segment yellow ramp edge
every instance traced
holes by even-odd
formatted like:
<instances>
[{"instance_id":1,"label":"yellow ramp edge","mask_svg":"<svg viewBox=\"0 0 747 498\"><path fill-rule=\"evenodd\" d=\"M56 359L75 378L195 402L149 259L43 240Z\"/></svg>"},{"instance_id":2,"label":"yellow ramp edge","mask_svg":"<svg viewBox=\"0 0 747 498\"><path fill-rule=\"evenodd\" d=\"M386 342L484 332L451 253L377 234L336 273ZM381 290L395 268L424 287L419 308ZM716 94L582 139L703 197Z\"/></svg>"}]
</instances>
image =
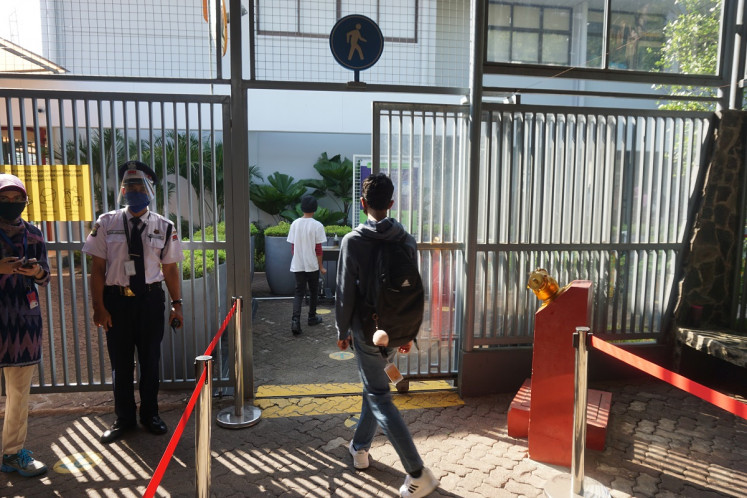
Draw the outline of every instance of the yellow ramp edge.
<instances>
[{"instance_id":1,"label":"yellow ramp edge","mask_svg":"<svg viewBox=\"0 0 747 498\"><path fill-rule=\"evenodd\" d=\"M261 409L263 418L295 417L346 414L356 414L360 412L361 406L361 396L337 396L328 397L303 397L281 398L255 398L254 404ZM401 410L408 410L456 406L465 404L455 391L441 391L439 392L419 392L404 394L399 394L393 397L394 404Z\"/></svg>"},{"instance_id":2,"label":"yellow ramp edge","mask_svg":"<svg viewBox=\"0 0 747 498\"><path fill-rule=\"evenodd\" d=\"M273 385L259 386L254 399L264 398L283 397L306 396L322 396L353 395L362 393L362 383L329 383L327 384L308 384L286 385ZM437 380L433 381L410 381L409 386L409 392L433 391L448 390L454 390L454 388L449 382L442 380ZM391 390L396 391L393 385Z\"/></svg>"}]
</instances>

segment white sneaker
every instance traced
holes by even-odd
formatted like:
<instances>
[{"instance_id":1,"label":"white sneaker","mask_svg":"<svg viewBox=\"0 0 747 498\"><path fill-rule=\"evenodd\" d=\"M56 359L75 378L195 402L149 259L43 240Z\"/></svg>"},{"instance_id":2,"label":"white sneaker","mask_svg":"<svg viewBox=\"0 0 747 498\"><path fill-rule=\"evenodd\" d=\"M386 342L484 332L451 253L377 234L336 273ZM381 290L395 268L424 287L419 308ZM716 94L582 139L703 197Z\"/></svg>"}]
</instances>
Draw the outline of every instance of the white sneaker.
<instances>
[{"instance_id":1,"label":"white sneaker","mask_svg":"<svg viewBox=\"0 0 747 498\"><path fill-rule=\"evenodd\" d=\"M367 450L355 450L353 446L353 441L351 440L349 444L349 451L353 458L354 467L360 470L365 469L369 467L369 456Z\"/></svg>"},{"instance_id":2,"label":"white sneaker","mask_svg":"<svg viewBox=\"0 0 747 498\"><path fill-rule=\"evenodd\" d=\"M414 478L408 474L406 475L405 482L400 489L400 496L406 498L414 498L423 497L434 491L439 486L439 482L428 468L423 468L422 475L418 478Z\"/></svg>"}]
</instances>

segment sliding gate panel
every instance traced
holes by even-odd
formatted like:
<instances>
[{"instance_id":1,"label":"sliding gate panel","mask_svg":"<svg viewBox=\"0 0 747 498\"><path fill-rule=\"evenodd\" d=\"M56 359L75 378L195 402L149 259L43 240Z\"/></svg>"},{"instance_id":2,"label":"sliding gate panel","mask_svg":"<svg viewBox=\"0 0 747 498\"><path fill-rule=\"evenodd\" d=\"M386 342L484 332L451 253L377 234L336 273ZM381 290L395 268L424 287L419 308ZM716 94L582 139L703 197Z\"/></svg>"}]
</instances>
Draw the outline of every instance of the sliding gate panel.
<instances>
[{"instance_id":1,"label":"sliding gate panel","mask_svg":"<svg viewBox=\"0 0 747 498\"><path fill-rule=\"evenodd\" d=\"M418 244L419 266L425 289L426 299L424 319L417 342L411 353L398 356L398 367L411 379L456 376L459 345L458 325L462 311L458 296L463 285L464 249L462 233L464 229L463 206L465 201L466 129L467 107L461 106L391 103L374 103L373 148L373 170L387 173L395 183L394 202L390 215L400 221L415 238Z\"/></svg>"},{"instance_id":2,"label":"sliding gate panel","mask_svg":"<svg viewBox=\"0 0 747 498\"><path fill-rule=\"evenodd\" d=\"M118 191L117 165L136 158L151 166L158 174L157 198L150 208L174 221L185 250L185 260L181 265L185 325L174 333L167 324L162 345L162 386L185 386L193 383L195 356L202 354L219 327L227 312L225 260L228 256L225 233L226 216L223 193L223 130L227 130L229 99L223 96L122 94L79 92L0 90L0 164L10 165L10 170L32 170L40 165L85 165L84 172L90 179L91 192L39 192L39 196L65 196L63 203L89 201L94 208L82 221L30 220L40 227L47 241L52 278L49 286L41 291L44 325L43 360L33 381L33 392L99 390L110 390L111 376L104 331L93 324L89 280L91 261L80 252L97 215L115 208ZM228 378L226 343L222 342L216 370L222 380ZM54 202L51 198L34 198L31 192L30 202Z\"/></svg>"},{"instance_id":3,"label":"sliding gate panel","mask_svg":"<svg viewBox=\"0 0 747 498\"><path fill-rule=\"evenodd\" d=\"M476 316L471 329L475 347L532 344L534 315L541 302L526 287L530 271L542 266L563 286L575 279L590 280L593 284L593 332L610 340L658 338L671 317L676 270L686 241L689 204L711 135L711 114L632 111L614 112L598 109L573 109L485 104L483 110L477 225L476 288L469 293Z\"/></svg>"}]
</instances>

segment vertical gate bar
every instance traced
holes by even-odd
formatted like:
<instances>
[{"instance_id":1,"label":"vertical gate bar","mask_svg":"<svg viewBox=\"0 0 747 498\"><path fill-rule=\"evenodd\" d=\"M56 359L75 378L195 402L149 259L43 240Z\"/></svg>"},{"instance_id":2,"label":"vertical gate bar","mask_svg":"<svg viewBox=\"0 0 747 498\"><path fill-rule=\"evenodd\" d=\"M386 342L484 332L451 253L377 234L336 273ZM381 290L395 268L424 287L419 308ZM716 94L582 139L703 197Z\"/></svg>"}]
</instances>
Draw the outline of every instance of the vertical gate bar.
<instances>
[{"instance_id":1,"label":"vertical gate bar","mask_svg":"<svg viewBox=\"0 0 747 498\"><path fill-rule=\"evenodd\" d=\"M415 168L416 160L414 152L414 134L415 120L414 111L408 112L408 162L410 166L409 172L408 210L410 213L411 222L408 228L408 232L412 234L418 241L422 241L422 232L419 228L420 223L416 222L413 215L415 208L415 204L414 199L417 194L418 190L415 183L416 177L416 173ZM418 165L418 171L423 169L422 159ZM419 220L420 211L417 211Z\"/></svg>"},{"instance_id":2,"label":"vertical gate bar","mask_svg":"<svg viewBox=\"0 0 747 498\"><path fill-rule=\"evenodd\" d=\"M165 182L169 166L166 153L167 149L166 114L166 101L161 101L158 106L158 112L160 123L161 159L160 157L163 178L160 181ZM169 341L167 341L168 353L171 358L176 358L176 340L171 336ZM178 207L175 211L175 222L177 231L182 238L184 235L181 230L180 213ZM176 361L174 360L171 364L169 379L176 380ZM182 274L183 266L183 261L178 264L180 276ZM183 317L184 319L183 327L186 327L187 317ZM161 361L161 368L165 370L165 362ZM166 354L162 343L162 357ZM180 286L183 285L182 279L180 279ZM180 334L183 342L184 334ZM194 304L189 308L193 310ZM180 204L177 198L177 206ZM162 185L167 185L167 183L162 183Z\"/></svg>"},{"instance_id":3,"label":"vertical gate bar","mask_svg":"<svg viewBox=\"0 0 747 498\"><path fill-rule=\"evenodd\" d=\"M71 304L70 309L73 324L78 324L77 287L74 252L72 249L68 251L69 259L69 272L71 295ZM71 100L71 106L73 133L72 141L75 147L75 153L74 164L80 164L80 135L79 131L80 125L78 115L78 100ZM81 348L77 325L70 328L73 335L75 370L75 377L77 386L82 383L81 370ZM65 319L65 301L61 298L59 307L61 315L61 329L64 335L67 336L67 322ZM72 222L67 221L67 235L66 240L73 240L73 227ZM58 278L62 280L63 273Z\"/></svg>"},{"instance_id":4,"label":"vertical gate bar","mask_svg":"<svg viewBox=\"0 0 747 498\"><path fill-rule=\"evenodd\" d=\"M440 177L439 214L439 239L441 242L445 242L444 237L446 194L446 180L445 173L447 169L446 153L447 137L447 118L445 113L441 112L440 115L440 122L442 123L442 127L440 135L441 153L441 157L440 161L441 165Z\"/></svg>"},{"instance_id":5,"label":"vertical gate bar","mask_svg":"<svg viewBox=\"0 0 747 498\"><path fill-rule=\"evenodd\" d=\"M19 131L21 136L22 150L22 165L24 166L29 164L28 153L27 120L26 119L26 98L18 98L19 106Z\"/></svg>"},{"instance_id":6,"label":"vertical gate bar","mask_svg":"<svg viewBox=\"0 0 747 498\"><path fill-rule=\"evenodd\" d=\"M9 127L7 137L7 141L2 139L4 138L2 127L0 127L0 162L6 163L6 158L12 155L13 148L12 143L12 128ZM7 114L8 102L9 97L3 97L0 101L3 105ZM6 154L6 147L7 146L3 145L7 143L8 150ZM9 159L7 162L10 163Z\"/></svg>"},{"instance_id":7,"label":"vertical gate bar","mask_svg":"<svg viewBox=\"0 0 747 498\"><path fill-rule=\"evenodd\" d=\"M418 173L418 184L419 188L418 203L418 213L422 213L424 209L424 200L423 189L425 178L425 152L426 130L426 117L424 112L420 112L420 119L421 123L420 132L420 140L419 147L420 167ZM424 224L420 221L416 226L417 233L419 234L419 240L423 240L423 236ZM413 113L413 120L415 119L415 115Z\"/></svg>"},{"instance_id":8,"label":"vertical gate bar","mask_svg":"<svg viewBox=\"0 0 747 498\"><path fill-rule=\"evenodd\" d=\"M180 176L181 153L180 155L178 120L179 114L179 102L173 101L171 106L171 116L172 122L169 131L172 135L173 153L172 165L175 175ZM188 353L187 342L191 339L184 335L180 335L181 349L181 354L176 356L181 358L181 370L183 374L182 380L188 380L188 368L187 361ZM176 181L174 186L177 207L176 212L181 213L182 209L181 196L181 189L180 182ZM194 242L194 226L192 218L192 213L190 208L189 212L188 235L190 242ZM191 331L195 331L199 325L196 322L196 316L193 303L191 307L190 318ZM189 249L189 259L191 268L195 268L195 248ZM190 287L191 295L195 296L196 288L195 279L190 279ZM168 191L168 184L165 178L162 179L164 191ZM196 341L196 332L193 332L191 340L194 348ZM187 177L187 183L191 186L191 181ZM185 122L187 121L186 110L185 111ZM164 167L167 168L167 164L164 161ZM181 217L176 219L180 221Z\"/></svg>"},{"instance_id":9,"label":"vertical gate bar","mask_svg":"<svg viewBox=\"0 0 747 498\"><path fill-rule=\"evenodd\" d=\"M93 385L95 382L93 361L92 338L90 320L91 313L90 304L90 294L88 274L89 274L87 258L83 257L81 252L82 287L83 297L82 303L84 320L84 331L86 339L86 351L88 378L89 385ZM94 176L93 172L94 164L93 166L91 131L91 117L90 98L83 101L84 106L86 146L86 155L88 167L87 173L91 183L91 194L92 200L91 205L93 210L94 223L96 216L95 210L96 202ZM79 223L81 238L85 238L86 233L84 222Z\"/></svg>"},{"instance_id":10,"label":"vertical gate bar","mask_svg":"<svg viewBox=\"0 0 747 498\"><path fill-rule=\"evenodd\" d=\"M483 14L486 10L486 0L475 0L470 3L470 38L472 47L471 51L469 85L469 163L468 174L465 180L468 190L466 198L467 211L464 215L466 219L466 236L465 243L466 277L465 281L467 292L464 293L463 301L466 314L463 326L464 336L462 351L467 353L472 349L474 342L475 309L468 294L474 292L476 281L476 258L477 254L476 221L480 164L482 111L482 64L485 48L485 39Z\"/></svg>"},{"instance_id":11,"label":"vertical gate bar","mask_svg":"<svg viewBox=\"0 0 747 498\"><path fill-rule=\"evenodd\" d=\"M374 103L372 115L372 143L371 147L372 153L372 174L376 174L380 169L380 152L381 142L380 138L381 132L381 107L378 103ZM251 77L254 77L253 73Z\"/></svg>"},{"instance_id":12,"label":"vertical gate bar","mask_svg":"<svg viewBox=\"0 0 747 498\"><path fill-rule=\"evenodd\" d=\"M104 147L105 141L103 109L103 101L100 99L96 99L96 112L98 119L99 153L99 161L98 168L101 178L100 186L101 188L101 198L102 212L108 212L107 178L106 157L105 155L106 147ZM96 331L98 338L98 359L99 375L102 384L106 384L107 374L106 351L103 327L96 327ZM88 317L93 316L89 311Z\"/></svg>"},{"instance_id":13,"label":"vertical gate bar","mask_svg":"<svg viewBox=\"0 0 747 498\"><path fill-rule=\"evenodd\" d=\"M406 206L403 198L406 196L403 188L402 190L403 180L403 172L404 166L402 162L403 157L402 153L403 141L403 113L399 113L398 118L398 128L396 137L397 147L396 152L397 156L396 181L398 195L399 199L395 204L397 207L398 214L397 218L401 220L403 211ZM408 222L405 227L412 227L413 225L412 213L408 211ZM407 166L412 169L412 164Z\"/></svg>"},{"instance_id":14,"label":"vertical gate bar","mask_svg":"<svg viewBox=\"0 0 747 498\"><path fill-rule=\"evenodd\" d=\"M10 163L12 167L17 164L15 130L13 115L14 100L18 100L11 97L6 97L5 101L6 103L6 118L8 125L9 151Z\"/></svg>"}]
</instances>

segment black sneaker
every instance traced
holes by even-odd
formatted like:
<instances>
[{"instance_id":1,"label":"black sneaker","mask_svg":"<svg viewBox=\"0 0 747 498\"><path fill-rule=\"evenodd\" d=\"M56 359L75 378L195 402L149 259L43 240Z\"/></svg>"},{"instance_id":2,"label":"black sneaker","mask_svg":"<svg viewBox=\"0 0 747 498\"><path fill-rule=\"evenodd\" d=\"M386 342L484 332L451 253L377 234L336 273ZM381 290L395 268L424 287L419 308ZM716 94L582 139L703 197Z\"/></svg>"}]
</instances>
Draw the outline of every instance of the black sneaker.
<instances>
[{"instance_id":1,"label":"black sneaker","mask_svg":"<svg viewBox=\"0 0 747 498\"><path fill-rule=\"evenodd\" d=\"M317 315L313 315L315 316L310 316L308 319L308 325L310 326L314 326L322 323L323 321L322 317L321 317Z\"/></svg>"},{"instance_id":2,"label":"black sneaker","mask_svg":"<svg viewBox=\"0 0 747 498\"><path fill-rule=\"evenodd\" d=\"M300 335L302 331L301 332L300 319L298 318L292 318L291 330L294 335Z\"/></svg>"}]
</instances>

